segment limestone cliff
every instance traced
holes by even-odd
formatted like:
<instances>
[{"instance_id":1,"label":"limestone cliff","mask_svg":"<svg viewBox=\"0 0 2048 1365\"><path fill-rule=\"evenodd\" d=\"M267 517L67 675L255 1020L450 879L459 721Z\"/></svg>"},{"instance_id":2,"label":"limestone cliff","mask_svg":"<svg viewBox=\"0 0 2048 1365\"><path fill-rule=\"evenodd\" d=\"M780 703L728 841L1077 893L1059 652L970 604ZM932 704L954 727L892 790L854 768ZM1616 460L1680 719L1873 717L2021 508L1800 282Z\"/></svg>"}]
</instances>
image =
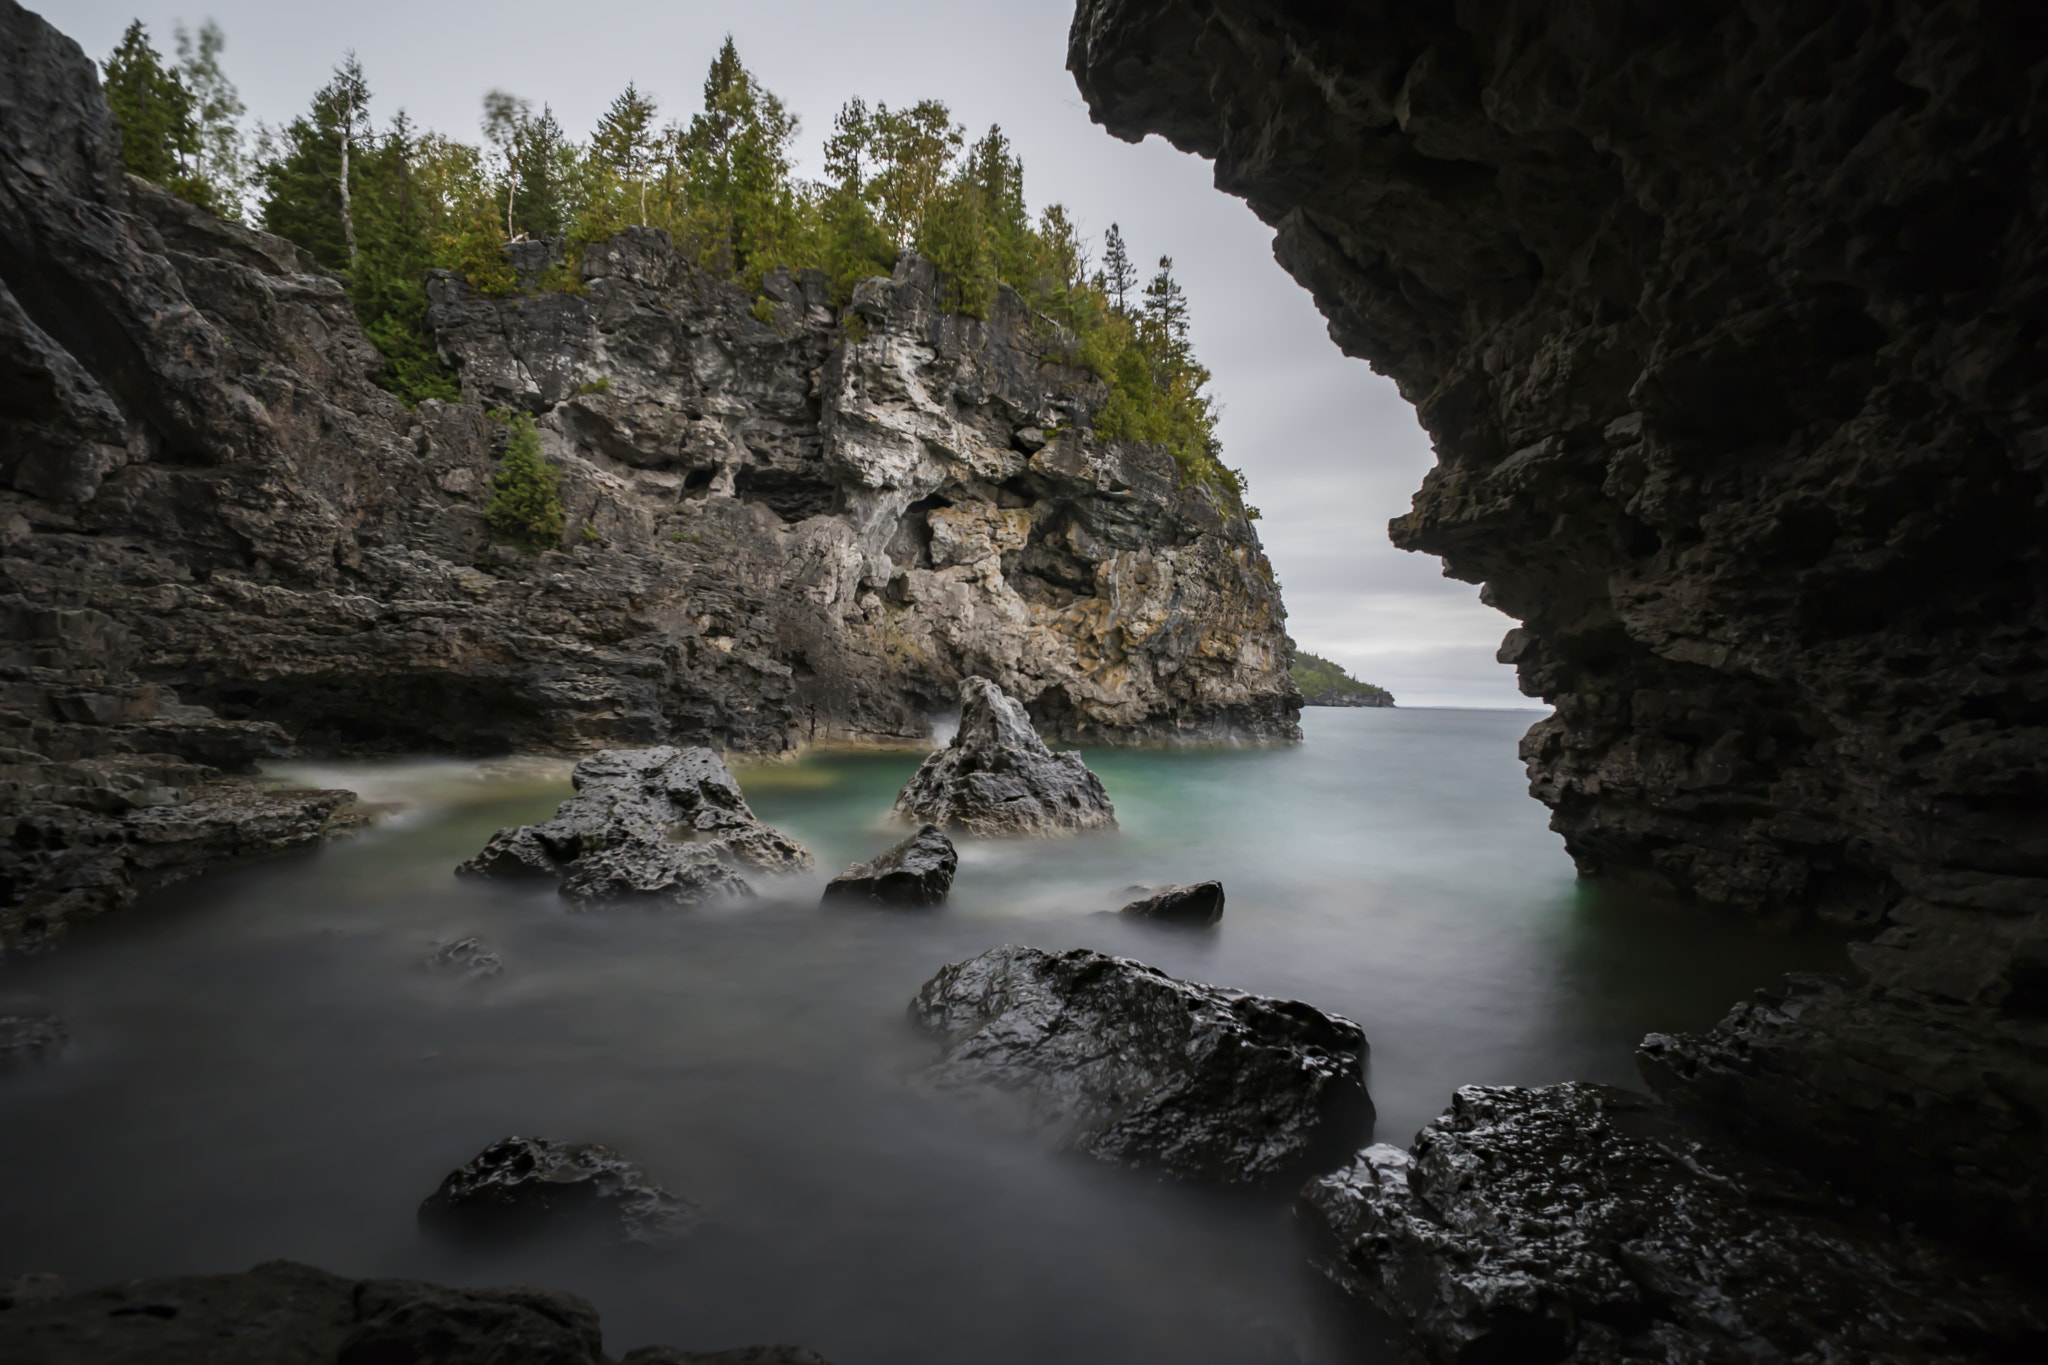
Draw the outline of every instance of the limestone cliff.
<instances>
[{"instance_id":1,"label":"limestone cliff","mask_svg":"<svg viewBox=\"0 0 2048 1365\"><path fill-rule=\"evenodd\" d=\"M2038 7L1931 0L1868 3L1282 3L1278 0L1081 0L1069 62L1096 118L1126 139L1156 132L1215 161L1216 181L1276 228L1276 257L1318 299L1337 344L1394 379L1433 436L1439 462L1392 533L1524 623L1502 646L1527 691L1557 708L1523 743L1532 783L1581 868L1792 921L1815 915L1880 933L1854 953L1872 979L1838 1010L1770 1005L1658 1052L1649 1074L1682 1104L1727 1121L1731 1096L1772 1118L1746 1132L1910 1212L1971 1233L2048 1246L2047 1021L2036 982L2048 932L2048 390L2048 198L2047 34ZM1987 1128L1999 1133L1995 1173L1915 1135ZM1824 1157L1849 1145L1871 1157L1853 1165Z\"/></svg>"},{"instance_id":2,"label":"limestone cliff","mask_svg":"<svg viewBox=\"0 0 2048 1365\"><path fill-rule=\"evenodd\" d=\"M295 744L314 751L570 749L676 740L767 752L822 740L918 740L967 674L995 677L1053 734L1099 742L1296 737L1279 588L1241 508L1208 490L1182 487L1164 451L1095 440L1088 419L1105 394L1087 373L1062 363L1063 337L1005 294L985 322L939 312L932 272L913 260L834 311L811 279L769 278L771 308L686 268L657 234L634 231L584 254L579 292L479 300L452 278L435 282L435 318L471 397L409 410L373 383L380 366L338 281L285 241L219 221L123 173L92 63L39 18L0 0L0 791L0 944L38 936L219 854L317 838L341 796L269 793L224 778ZM486 414L499 404L536 412L572 514L563 545L539 554L491 542L484 514L507 429Z\"/></svg>"}]
</instances>

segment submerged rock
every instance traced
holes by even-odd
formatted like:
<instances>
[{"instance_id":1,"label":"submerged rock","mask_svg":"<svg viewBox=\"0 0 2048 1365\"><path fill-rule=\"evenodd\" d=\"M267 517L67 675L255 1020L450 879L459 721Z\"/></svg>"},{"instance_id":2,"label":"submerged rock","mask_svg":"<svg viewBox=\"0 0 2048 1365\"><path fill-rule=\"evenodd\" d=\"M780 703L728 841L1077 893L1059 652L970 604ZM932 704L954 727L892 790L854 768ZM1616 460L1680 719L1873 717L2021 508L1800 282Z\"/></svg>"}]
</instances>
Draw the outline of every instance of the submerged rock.
<instances>
[{"instance_id":1,"label":"submerged rock","mask_svg":"<svg viewBox=\"0 0 2048 1365\"><path fill-rule=\"evenodd\" d=\"M137 1280L68 1296L0 1300L0 1358L12 1365L133 1365L137 1362L222 1365L373 1365L384 1361L439 1365L607 1365L598 1312L581 1296L531 1285L466 1290L397 1279L352 1280L301 1264L277 1260L244 1273ZM762 1346L701 1353L642 1347L624 1357L634 1365L823 1365L821 1358L790 1346Z\"/></svg>"},{"instance_id":2,"label":"submerged rock","mask_svg":"<svg viewBox=\"0 0 2048 1365\"><path fill-rule=\"evenodd\" d=\"M648 1180L640 1168L607 1146L513 1136L496 1142L445 1178L438 1189L421 1203L418 1214L421 1224L448 1232L499 1235L580 1222L610 1222L620 1241L651 1246L674 1241L690 1232L701 1217L695 1206Z\"/></svg>"},{"instance_id":3,"label":"submerged rock","mask_svg":"<svg viewBox=\"0 0 2048 1365\"><path fill-rule=\"evenodd\" d=\"M903 905L937 905L946 899L959 863L954 845L936 825L924 824L918 831L868 862L856 864L827 885L823 899Z\"/></svg>"},{"instance_id":4,"label":"submerged rock","mask_svg":"<svg viewBox=\"0 0 2048 1365\"><path fill-rule=\"evenodd\" d=\"M1125 917L1156 922L1205 927L1215 925L1222 917L1225 901L1224 889L1220 881L1211 880L1186 886L1170 885L1155 889L1147 888L1148 894L1123 906L1118 913Z\"/></svg>"},{"instance_id":5,"label":"submerged rock","mask_svg":"<svg viewBox=\"0 0 2048 1365\"><path fill-rule=\"evenodd\" d=\"M1081 949L1056 953L1006 945L942 969L922 988L909 1009L914 1022L944 1038L944 1055L922 1077L937 1088L987 1087L1026 1095L1034 1121L1052 1131L1059 1143L1107 1162L1232 1183L1259 1182L1302 1164L1325 1129L1371 1114L1364 1084L1365 1037L1357 1025L1304 1004L1177 980L1140 962Z\"/></svg>"},{"instance_id":6,"label":"submerged rock","mask_svg":"<svg viewBox=\"0 0 2048 1365\"><path fill-rule=\"evenodd\" d=\"M1920 1239L1853 1215L1843 1200L1791 1171L1699 1136L1646 1096L1612 1087L1572 1083L1540 1088L1466 1086L1406 1151L1383 1144L1366 1148L1347 1168L1310 1182L1301 1195L1301 1212L1332 1239L1323 1266L1336 1282L1407 1323L1436 1359L1567 1362L1674 1361L1847 1361L1931 1365L2007 1357L2048 1328L2039 1304L2017 1286Z\"/></svg>"},{"instance_id":7,"label":"submerged rock","mask_svg":"<svg viewBox=\"0 0 2048 1365\"><path fill-rule=\"evenodd\" d=\"M437 947L427 960L427 965L446 972L458 972L477 979L494 977L503 973L503 961L481 936L468 936Z\"/></svg>"},{"instance_id":8,"label":"submerged rock","mask_svg":"<svg viewBox=\"0 0 2048 1365\"><path fill-rule=\"evenodd\" d=\"M808 850L756 818L726 765L710 749L664 747L601 751L578 762L571 775L578 794L562 804L553 818L540 824L501 829L478 855L456 868L459 875L482 877L551 877L559 880L561 895L580 903L649 895L684 904L752 892L733 864L776 873L801 872L813 864Z\"/></svg>"},{"instance_id":9,"label":"submerged rock","mask_svg":"<svg viewBox=\"0 0 2048 1365\"><path fill-rule=\"evenodd\" d=\"M68 1029L61 1018L47 1008L17 1003L11 1007L0 1005L0 1068L12 1063L41 1060L54 1055L67 1045L69 1038Z\"/></svg>"},{"instance_id":10,"label":"submerged rock","mask_svg":"<svg viewBox=\"0 0 2048 1365\"><path fill-rule=\"evenodd\" d=\"M1038 737L1023 706L985 678L969 677L961 685L962 715L959 728L947 747L929 756L899 794L892 813L897 817L981 836L1048 835L1117 827L1114 810L1101 783L1076 752L1053 753Z\"/></svg>"}]
</instances>

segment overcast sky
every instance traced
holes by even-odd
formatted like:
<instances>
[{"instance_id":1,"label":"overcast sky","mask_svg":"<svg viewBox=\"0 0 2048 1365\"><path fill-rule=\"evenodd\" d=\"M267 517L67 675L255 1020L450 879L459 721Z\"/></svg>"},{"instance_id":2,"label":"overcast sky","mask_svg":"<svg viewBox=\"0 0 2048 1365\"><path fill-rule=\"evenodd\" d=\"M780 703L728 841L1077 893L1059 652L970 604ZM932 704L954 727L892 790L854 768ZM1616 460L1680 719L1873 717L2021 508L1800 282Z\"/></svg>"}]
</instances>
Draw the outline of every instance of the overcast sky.
<instances>
[{"instance_id":1,"label":"overcast sky","mask_svg":"<svg viewBox=\"0 0 2048 1365\"><path fill-rule=\"evenodd\" d=\"M728 30L750 68L803 119L799 171L817 174L820 142L840 104L853 95L897 105L938 97L973 134L1000 122L1023 161L1032 208L1063 201L1092 235L1117 222L1141 265L1169 253L1191 301L1195 349L1215 375L1226 461L1244 469L1262 537L1283 585L1292 634L1303 648L1333 658L1412 705L1532 706L1492 655L1511 621L1477 602L1476 588L1441 577L1437 560L1392 549L1385 532L1433 462L1427 438L1390 383L1336 350L1307 294L1271 260L1271 232L1240 202L1213 189L1209 165L1154 138L1131 147L1093 125L1063 64L1072 0L868 0L859 4L769 0L723 6L672 0L495 0L488 4L450 0L211 0L198 6L137 0L27 0L101 60L133 17L143 19L160 51L172 52L174 28L215 18L228 36L223 62L254 118L276 123L301 110L347 48L360 56L380 123L402 106L420 123L475 141L481 97L495 87L552 107L574 136L585 136L606 104L630 80L659 99L665 116L685 118L698 107L705 68Z\"/></svg>"}]
</instances>

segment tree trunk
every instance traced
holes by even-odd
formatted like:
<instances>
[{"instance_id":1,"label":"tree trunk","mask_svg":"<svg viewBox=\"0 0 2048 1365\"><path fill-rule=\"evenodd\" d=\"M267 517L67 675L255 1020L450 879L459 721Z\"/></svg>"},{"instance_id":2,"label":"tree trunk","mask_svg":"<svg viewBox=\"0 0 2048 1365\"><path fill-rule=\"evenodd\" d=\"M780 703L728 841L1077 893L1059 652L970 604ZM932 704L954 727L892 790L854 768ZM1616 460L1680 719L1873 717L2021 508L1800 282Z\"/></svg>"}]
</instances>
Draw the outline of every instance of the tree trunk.
<instances>
[{"instance_id":1,"label":"tree trunk","mask_svg":"<svg viewBox=\"0 0 2048 1365\"><path fill-rule=\"evenodd\" d=\"M354 107L352 100L344 108L344 122L341 134L341 164L339 184L341 219L351 270L356 267L358 260L357 240L352 216L350 186L350 160Z\"/></svg>"}]
</instances>

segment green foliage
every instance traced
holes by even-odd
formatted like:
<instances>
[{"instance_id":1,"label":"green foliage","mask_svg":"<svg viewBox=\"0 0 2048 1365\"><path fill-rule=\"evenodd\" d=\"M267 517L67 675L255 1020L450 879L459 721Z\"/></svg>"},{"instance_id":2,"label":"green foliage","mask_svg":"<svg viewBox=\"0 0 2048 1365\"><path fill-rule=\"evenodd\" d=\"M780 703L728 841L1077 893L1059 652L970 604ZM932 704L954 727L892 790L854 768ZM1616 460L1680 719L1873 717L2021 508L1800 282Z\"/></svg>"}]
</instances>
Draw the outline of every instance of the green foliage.
<instances>
[{"instance_id":1,"label":"green foliage","mask_svg":"<svg viewBox=\"0 0 2048 1365\"><path fill-rule=\"evenodd\" d=\"M574 392L579 395L589 395L606 393L610 391L611 381L609 377L600 378L577 385Z\"/></svg>"},{"instance_id":2,"label":"green foliage","mask_svg":"<svg viewBox=\"0 0 2048 1365\"><path fill-rule=\"evenodd\" d=\"M493 482L495 494L484 515L493 531L506 539L539 550L558 546L565 526L565 512L559 489L559 472L543 458L537 431L530 416L521 412L509 418L510 437Z\"/></svg>"},{"instance_id":3,"label":"green foliage","mask_svg":"<svg viewBox=\"0 0 2048 1365\"><path fill-rule=\"evenodd\" d=\"M1306 695L1329 693L1370 697L1387 696L1386 689L1356 679L1339 665L1331 661L1297 649L1293 655L1290 674L1297 687Z\"/></svg>"},{"instance_id":4,"label":"green foliage","mask_svg":"<svg viewBox=\"0 0 2048 1365\"><path fill-rule=\"evenodd\" d=\"M201 102L180 72L169 68L150 43L144 25L137 19L128 26L119 45L103 64L104 92L120 133L123 162L127 170L215 213L231 212L230 198L203 173L200 162L208 140Z\"/></svg>"},{"instance_id":5,"label":"green foliage","mask_svg":"<svg viewBox=\"0 0 2048 1365\"><path fill-rule=\"evenodd\" d=\"M763 277L775 267L822 270L833 303L844 306L861 280L892 272L902 251L915 250L939 269L946 307L985 319L1008 286L1037 318L1046 357L1090 369L1107 388L1093 425L1100 438L1158 443L1172 453L1185 483L1206 487L1228 510L1244 511L1240 476L1222 463L1208 372L1193 355L1188 302L1166 257L1142 284L1120 227L1111 225L1093 273L1086 238L1059 204L1031 220L1021 159L999 126L970 141L943 103L930 99L900 108L849 100L825 142L825 179L804 183L791 172L797 117L747 68L729 37L707 68L700 112L665 124L655 101L630 84L608 107L587 144L572 142L550 111L498 90L484 98L481 147L410 132L400 115L381 135L370 131L360 71L345 65L304 114L273 136L262 160L263 222L348 276L366 327L390 363L387 385L411 401L455 391L427 336L421 276L431 267L455 271L481 294L508 295L530 287L579 291L583 250L638 225L667 230L687 260L760 296ZM536 281L511 269L504 245L522 236L561 240L566 258ZM341 160L345 145L356 148L344 185L358 210L345 217ZM859 316L842 314L842 335L851 341L867 334ZM757 296L753 315L772 325L774 304Z\"/></svg>"}]
</instances>

